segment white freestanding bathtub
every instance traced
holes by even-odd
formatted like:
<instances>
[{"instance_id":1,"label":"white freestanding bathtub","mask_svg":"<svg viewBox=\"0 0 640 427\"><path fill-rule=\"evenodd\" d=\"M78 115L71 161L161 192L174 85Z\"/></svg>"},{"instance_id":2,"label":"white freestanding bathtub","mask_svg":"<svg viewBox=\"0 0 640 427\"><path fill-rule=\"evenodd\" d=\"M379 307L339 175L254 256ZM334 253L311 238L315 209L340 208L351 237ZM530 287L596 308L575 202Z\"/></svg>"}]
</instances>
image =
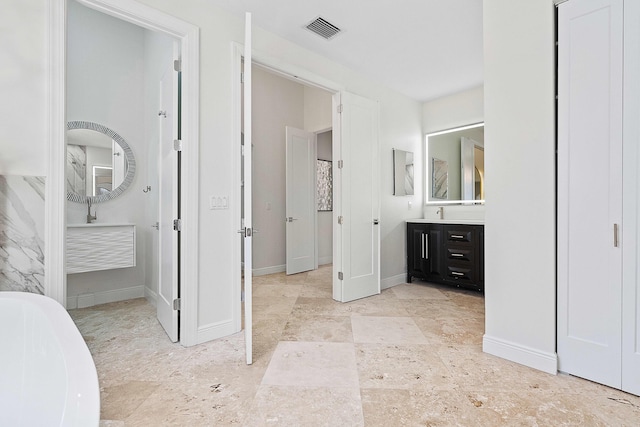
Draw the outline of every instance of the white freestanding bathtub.
<instances>
[{"instance_id":1,"label":"white freestanding bathtub","mask_svg":"<svg viewBox=\"0 0 640 427\"><path fill-rule=\"evenodd\" d=\"M66 310L53 299L40 295L23 292L0 292L0 426L95 426L99 425L100 405L97 372L91 355L81 335Z\"/></svg>"}]
</instances>

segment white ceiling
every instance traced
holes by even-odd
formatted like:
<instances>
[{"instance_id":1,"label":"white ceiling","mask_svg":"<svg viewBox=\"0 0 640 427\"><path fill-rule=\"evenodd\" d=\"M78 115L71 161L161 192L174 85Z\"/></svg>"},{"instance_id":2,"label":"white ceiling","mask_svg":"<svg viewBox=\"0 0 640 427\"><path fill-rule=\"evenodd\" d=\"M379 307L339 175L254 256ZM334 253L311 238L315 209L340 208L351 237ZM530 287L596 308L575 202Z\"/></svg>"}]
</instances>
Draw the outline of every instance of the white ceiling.
<instances>
[{"instance_id":1,"label":"white ceiling","mask_svg":"<svg viewBox=\"0 0 640 427\"><path fill-rule=\"evenodd\" d=\"M258 26L380 82L418 101L425 101L478 86L483 83L482 0L254 0L207 0L239 16L251 11L254 26ZM306 25L320 15L343 31L328 41L305 29Z\"/></svg>"}]
</instances>

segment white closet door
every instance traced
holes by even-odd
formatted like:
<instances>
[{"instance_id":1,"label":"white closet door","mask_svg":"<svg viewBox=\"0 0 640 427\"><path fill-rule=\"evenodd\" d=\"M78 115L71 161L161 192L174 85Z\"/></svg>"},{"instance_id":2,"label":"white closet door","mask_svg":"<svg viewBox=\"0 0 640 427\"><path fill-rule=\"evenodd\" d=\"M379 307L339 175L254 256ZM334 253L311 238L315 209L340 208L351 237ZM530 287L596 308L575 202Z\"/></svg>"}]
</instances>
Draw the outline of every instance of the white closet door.
<instances>
[{"instance_id":1,"label":"white closet door","mask_svg":"<svg viewBox=\"0 0 640 427\"><path fill-rule=\"evenodd\" d=\"M624 188L623 220L625 225L621 240L625 243L623 255L623 282L622 389L640 396L640 195L640 174L638 170L640 165L640 1L633 0L625 2L624 33L625 43L624 58L625 91L624 102L624 149L623 170Z\"/></svg>"},{"instance_id":2,"label":"white closet door","mask_svg":"<svg viewBox=\"0 0 640 427\"><path fill-rule=\"evenodd\" d=\"M621 388L622 272L621 243L613 234L621 226L622 212L622 90L623 0L572 0L559 6L559 52L558 159L558 352L559 370L617 388Z\"/></svg>"}]
</instances>

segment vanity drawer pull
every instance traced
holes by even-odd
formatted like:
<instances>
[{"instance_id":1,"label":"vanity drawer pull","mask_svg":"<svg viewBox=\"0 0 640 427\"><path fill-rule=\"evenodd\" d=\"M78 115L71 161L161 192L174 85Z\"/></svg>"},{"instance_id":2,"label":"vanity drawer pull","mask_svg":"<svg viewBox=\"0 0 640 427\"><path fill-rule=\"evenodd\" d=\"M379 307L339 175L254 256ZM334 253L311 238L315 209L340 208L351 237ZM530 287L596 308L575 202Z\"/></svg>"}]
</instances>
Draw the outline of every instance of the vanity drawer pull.
<instances>
[{"instance_id":1,"label":"vanity drawer pull","mask_svg":"<svg viewBox=\"0 0 640 427\"><path fill-rule=\"evenodd\" d=\"M450 235L451 238L456 239L464 239L464 236L462 235L457 235L454 234Z\"/></svg>"},{"instance_id":2,"label":"vanity drawer pull","mask_svg":"<svg viewBox=\"0 0 640 427\"><path fill-rule=\"evenodd\" d=\"M464 255L459 253L451 253L450 256L453 257L464 257Z\"/></svg>"},{"instance_id":3,"label":"vanity drawer pull","mask_svg":"<svg viewBox=\"0 0 640 427\"><path fill-rule=\"evenodd\" d=\"M465 276L465 274L463 273L458 272L454 271L452 271L451 274L455 276Z\"/></svg>"}]
</instances>

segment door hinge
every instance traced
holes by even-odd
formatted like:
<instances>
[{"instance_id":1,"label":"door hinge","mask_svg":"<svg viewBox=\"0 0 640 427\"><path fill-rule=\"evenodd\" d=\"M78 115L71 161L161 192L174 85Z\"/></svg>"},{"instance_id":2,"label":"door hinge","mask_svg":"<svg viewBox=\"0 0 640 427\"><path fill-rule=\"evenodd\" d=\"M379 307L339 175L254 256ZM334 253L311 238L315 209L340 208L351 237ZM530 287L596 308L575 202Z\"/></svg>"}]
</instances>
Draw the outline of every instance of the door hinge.
<instances>
[{"instance_id":1,"label":"door hinge","mask_svg":"<svg viewBox=\"0 0 640 427\"><path fill-rule=\"evenodd\" d=\"M181 225L181 219L174 219L173 222L173 229L176 231L181 231L182 226Z\"/></svg>"},{"instance_id":2,"label":"door hinge","mask_svg":"<svg viewBox=\"0 0 640 427\"><path fill-rule=\"evenodd\" d=\"M337 107L337 111L338 113L342 113L343 111L343 104L339 104Z\"/></svg>"},{"instance_id":3,"label":"door hinge","mask_svg":"<svg viewBox=\"0 0 640 427\"><path fill-rule=\"evenodd\" d=\"M174 150L177 151L182 151L182 141L178 139L177 139L175 140L174 141Z\"/></svg>"},{"instance_id":4,"label":"door hinge","mask_svg":"<svg viewBox=\"0 0 640 427\"><path fill-rule=\"evenodd\" d=\"M241 302L244 302L245 300L245 292L243 289L241 292Z\"/></svg>"},{"instance_id":5,"label":"door hinge","mask_svg":"<svg viewBox=\"0 0 640 427\"><path fill-rule=\"evenodd\" d=\"M177 298L173 300L173 310L181 310L181 298Z\"/></svg>"},{"instance_id":6,"label":"door hinge","mask_svg":"<svg viewBox=\"0 0 640 427\"><path fill-rule=\"evenodd\" d=\"M174 65L174 71L179 72L181 72L182 71L181 66L181 60L174 60L173 67Z\"/></svg>"},{"instance_id":7,"label":"door hinge","mask_svg":"<svg viewBox=\"0 0 640 427\"><path fill-rule=\"evenodd\" d=\"M343 272L338 272L338 278L339 280L343 280Z\"/></svg>"},{"instance_id":8,"label":"door hinge","mask_svg":"<svg viewBox=\"0 0 640 427\"><path fill-rule=\"evenodd\" d=\"M240 75L240 80L241 84L244 84L245 80L244 82L244 72L241 72Z\"/></svg>"},{"instance_id":9,"label":"door hinge","mask_svg":"<svg viewBox=\"0 0 640 427\"><path fill-rule=\"evenodd\" d=\"M343 216L338 216L338 224L342 225L343 223Z\"/></svg>"},{"instance_id":10,"label":"door hinge","mask_svg":"<svg viewBox=\"0 0 640 427\"><path fill-rule=\"evenodd\" d=\"M338 160L337 164L338 168L338 169L342 169L344 164L343 165L343 160Z\"/></svg>"}]
</instances>

